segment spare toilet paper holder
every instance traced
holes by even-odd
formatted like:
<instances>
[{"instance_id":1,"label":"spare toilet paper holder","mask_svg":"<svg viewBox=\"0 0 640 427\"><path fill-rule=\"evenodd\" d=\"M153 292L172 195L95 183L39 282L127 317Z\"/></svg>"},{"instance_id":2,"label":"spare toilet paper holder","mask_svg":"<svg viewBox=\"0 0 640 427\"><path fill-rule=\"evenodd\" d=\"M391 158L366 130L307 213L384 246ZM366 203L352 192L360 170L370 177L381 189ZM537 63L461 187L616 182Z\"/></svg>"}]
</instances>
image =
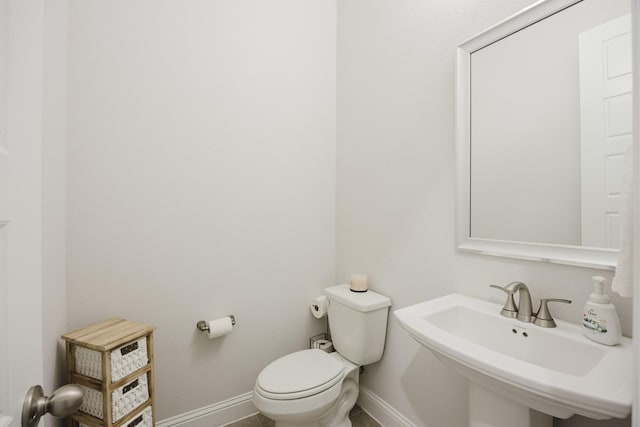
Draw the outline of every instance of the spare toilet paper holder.
<instances>
[{"instance_id":1,"label":"spare toilet paper holder","mask_svg":"<svg viewBox=\"0 0 640 427\"><path fill-rule=\"evenodd\" d=\"M196 325L197 329L203 332L210 332L210 330L209 326L207 322L203 320L199 320ZM232 326L235 326L236 324L235 316L233 315L228 315L228 316L231 320Z\"/></svg>"}]
</instances>

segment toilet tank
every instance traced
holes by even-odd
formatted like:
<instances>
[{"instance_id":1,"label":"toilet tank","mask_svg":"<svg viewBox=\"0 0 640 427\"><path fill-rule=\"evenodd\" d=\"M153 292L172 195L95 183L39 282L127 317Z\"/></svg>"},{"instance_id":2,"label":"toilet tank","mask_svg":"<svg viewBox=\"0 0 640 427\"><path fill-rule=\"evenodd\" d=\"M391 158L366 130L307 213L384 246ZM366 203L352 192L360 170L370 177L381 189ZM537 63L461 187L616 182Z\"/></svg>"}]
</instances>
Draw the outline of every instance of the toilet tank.
<instances>
[{"instance_id":1,"label":"toilet tank","mask_svg":"<svg viewBox=\"0 0 640 427\"><path fill-rule=\"evenodd\" d=\"M386 335L388 311L392 301L387 297L369 290L365 292L354 292L350 291L350 284L327 287L324 291L329 301L328 316L331 336L335 349L343 356L353 363L360 365L368 365L381 359L383 353Z\"/></svg>"}]
</instances>

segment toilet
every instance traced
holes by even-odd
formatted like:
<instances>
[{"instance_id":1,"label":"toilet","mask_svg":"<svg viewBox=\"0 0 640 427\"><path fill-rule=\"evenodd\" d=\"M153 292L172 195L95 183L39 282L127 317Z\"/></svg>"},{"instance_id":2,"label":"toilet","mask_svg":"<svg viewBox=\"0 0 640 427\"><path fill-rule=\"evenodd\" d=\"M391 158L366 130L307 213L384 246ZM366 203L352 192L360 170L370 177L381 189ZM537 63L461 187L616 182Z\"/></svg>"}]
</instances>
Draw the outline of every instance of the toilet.
<instances>
[{"instance_id":1,"label":"toilet","mask_svg":"<svg viewBox=\"0 0 640 427\"><path fill-rule=\"evenodd\" d=\"M349 285L337 285L326 288L324 292L329 302L328 311L329 324L335 351L330 354L318 349L301 350L284 356L271 363L262 370L256 381L253 392L253 403L260 412L274 420L276 427L352 427L348 415L355 404L359 393L359 367L381 360L385 342L388 310L391 303L389 298L372 291L362 292L352 292Z\"/></svg>"}]
</instances>

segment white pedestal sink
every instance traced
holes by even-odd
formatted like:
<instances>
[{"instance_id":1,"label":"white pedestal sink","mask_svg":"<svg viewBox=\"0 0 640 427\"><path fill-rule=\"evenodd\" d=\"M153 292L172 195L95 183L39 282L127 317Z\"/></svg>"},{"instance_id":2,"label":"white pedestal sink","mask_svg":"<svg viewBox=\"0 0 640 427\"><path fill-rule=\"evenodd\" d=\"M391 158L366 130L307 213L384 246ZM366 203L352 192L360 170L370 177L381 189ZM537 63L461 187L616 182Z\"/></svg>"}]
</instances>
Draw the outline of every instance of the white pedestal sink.
<instances>
[{"instance_id":1,"label":"white pedestal sink","mask_svg":"<svg viewBox=\"0 0 640 427\"><path fill-rule=\"evenodd\" d=\"M452 294L398 310L393 313L401 325L414 339L434 353L436 357L470 380L469 409L470 427L548 427L552 416L564 419L576 414L595 419L624 418L630 413L632 398L632 348L630 339L624 338L620 345L611 347L598 344L584 337L580 326L557 320L558 328L544 328L500 316L500 305L458 294ZM530 417L529 408L547 415L534 414Z\"/></svg>"},{"instance_id":2,"label":"white pedestal sink","mask_svg":"<svg viewBox=\"0 0 640 427\"><path fill-rule=\"evenodd\" d=\"M496 394L483 388L470 381L469 386L469 427L553 427L553 417L528 408L507 398Z\"/></svg>"}]
</instances>

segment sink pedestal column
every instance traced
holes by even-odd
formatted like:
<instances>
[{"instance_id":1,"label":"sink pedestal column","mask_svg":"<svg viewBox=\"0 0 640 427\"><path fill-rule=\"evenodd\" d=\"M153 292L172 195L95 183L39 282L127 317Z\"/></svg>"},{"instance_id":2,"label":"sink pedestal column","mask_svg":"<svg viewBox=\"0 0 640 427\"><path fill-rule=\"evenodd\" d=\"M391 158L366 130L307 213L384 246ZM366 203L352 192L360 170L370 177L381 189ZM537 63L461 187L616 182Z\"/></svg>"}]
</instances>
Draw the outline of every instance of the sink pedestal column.
<instances>
[{"instance_id":1,"label":"sink pedestal column","mask_svg":"<svg viewBox=\"0 0 640 427\"><path fill-rule=\"evenodd\" d=\"M471 381L469 384L469 427L552 427L552 417L533 410L525 406L503 397L477 385Z\"/></svg>"}]
</instances>

